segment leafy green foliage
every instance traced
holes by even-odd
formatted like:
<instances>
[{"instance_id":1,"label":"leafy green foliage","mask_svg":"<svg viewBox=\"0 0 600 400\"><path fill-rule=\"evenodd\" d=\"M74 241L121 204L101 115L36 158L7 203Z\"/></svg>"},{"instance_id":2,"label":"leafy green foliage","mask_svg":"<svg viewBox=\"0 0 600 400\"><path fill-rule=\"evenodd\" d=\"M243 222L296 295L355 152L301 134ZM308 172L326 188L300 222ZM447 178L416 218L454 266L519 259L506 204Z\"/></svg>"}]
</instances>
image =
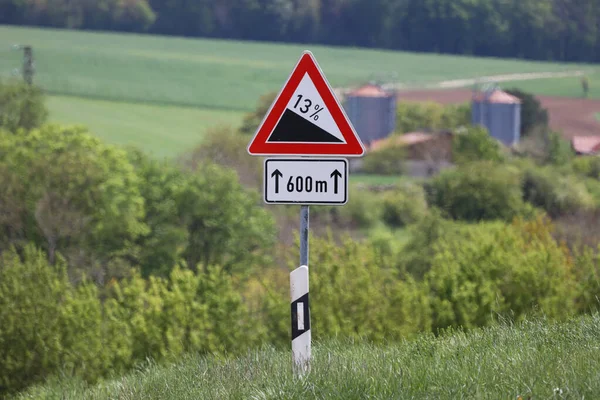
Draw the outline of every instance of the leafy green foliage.
<instances>
[{"instance_id":1,"label":"leafy green foliage","mask_svg":"<svg viewBox=\"0 0 600 400\"><path fill-rule=\"evenodd\" d=\"M475 161L479 161L483 160L499 162L504 159L501 145L498 141L491 137L485 128L478 126L468 128L465 132L461 132L456 134L453 139L453 148L452 153L453 161L459 165Z\"/></svg>"},{"instance_id":2,"label":"leafy green foliage","mask_svg":"<svg viewBox=\"0 0 600 400\"><path fill-rule=\"evenodd\" d=\"M544 209L550 216L555 217L583 210L594 208L594 202L585 185L578 177L571 175L565 175L556 169L547 168L528 168L523 174L523 196L524 200L537 207Z\"/></svg>"},{"instance_id":3,"label":"leafy green foliage","mask_svg":"<svg viewBox=\"0 0 600 400\"><path fill-rule=\"evenodd\" d=\"M314 320L319 322L314 329L314 337L329 338L342 334L349 337L357 337L378 341L389 339L406 337L420 331L427 330L429 322L427 300L418 284L410 281L404 282L393 279L393 270L377 263L372 249L348 239L341 245L337 245L332 241L313 241L311 258L311 264L322 266L314 272L314 283L311 290Z\"/></svg>"},{"instance_id":4,"label":"leafy green foliage","mask_svg":"<svg viewBox=\"0 0 600 400\"><path fill-rule=\"evenodd\" d=\"M113 279L101 295L95 285L86 280L77 285L71 284L66 273L66 263L60 257L53 266L48 263L45 254L31 245L24 247L22 258L14 249L5 252L0 259L0 363L3 367L0 371L0 394L21 389L59 372L93 382L110 373L121 372L150 357L156 360L175 360L186 352L215 353L238 352L257 343L258 336L252 332L262 333L259 321L250 317L239 292L240 288L230 276L221 273L220 268L207 267L206 273L194 273L187 268L175 267L167 278L151 277L147 282L138 273L118 282Z\"/></svg>"},{"instance_id":5,"label":"leafy green foliage","mask_svg":"<svg viewBox=\"0 0 600 400\"><path fill-rule=\"evenodd\" d=\"M239 130L241 134L253 136L258 128L260 124L266 116L269 109L274 101L276 97L277 93L273 92L270 92L259 97L255 110L250 113L246 114L242 122L242 125ZM245 139L249 141L249 138Z\"/></svg>"},{"instance_id":6,"label":"leafy green foliage","mask_svg":"<svg viewBox=\"0 0 600 400\"><path fill-rule=\"evenodd\" d=\"M83 267L86 263L104 262L135 254L134 240L148 229L142 220L144 215L143 199L139 191L139 179L123 150L102 144L81 127L62 127L55 125L46 125L32 131L0 136L0 164L21 179L12 181L17 187L8 189L10 193L19 194L16 214L20 216L21 236L17 239L31 241L47 250L50 261L54 262L56 252L61 251L72 265Z\"/></svg>"},{"instance_id":7,"label":"leafy green foliage","mask_svg":"<svg viewBox=\"0 0 600 400\"><path fill-rule=\"evenodd\" d=\"M454 219L470 221L491 220L496 219L509 220L528 211L522 199L519 171L510 166L506 166L487 161L481 161L467 164L456 169L444 171L426 185L429 203L441 209Z\"/></svg>"},{"instance_id":8,"label":"leafy green foliage","mask_svg":"<svg viewBox=\"0 0 600 400\"><path fill-rule=\"evenodd\" d=\"M566 317L574 312L573 280L568 252L559 246L552 237L550 225L545 221L539 219L531 222L518 222L508 226L498 222L465 227L459 235L445 237L438 242L431 268L424 277L432 296L433 329L452 326L465 328L487 325L496 314L516 320L520 320L534 309L549 317Z\"/></svg>"},{"instance_id":9,"label":"leafy green foliage","mask_svg":"<svg viewBox=\"0 0 600 400\"><path fill-rule=\"evenodd\" d=\"M398 145L390 145L379 149L368 152L363 158L361 168L362 172L369 174L374 174L387 176L400 175L404 173L405 168L404 164L406 152L404 146Z\"/></svg>"},{"instance_id":10,"label":"leafy green foliage","mask_svg":"<svg viewBox=\"0 0 600 400\"><path fill-rule=\"evenodd\" d=\"M225 127L217 127L207 131L200 143L193 151L183 157L184 165L193 170L197 168L198 164L209 162L228 168L235 170L241 183L250 188L255 189L259 188L262 184L262 159L250 156L247 152L247 147L251 138L232 129Z\"/></svg>"},{"instance_id":11,"label":"leafy green foliage","mask_svg":"<svg viewBox=\"0 0 600 400\"><path fill-rule=\"evenodd\" d=\"M350 186L348 196L350 200L348 202L344 207L339 210L340 216L345 220L362 228L367 228L375 226L381 219L381 199L375 194L367 190L364 190L359 184Z\"/></svg>"},{"instance_id":12,"label":"leafy green foliage","mask_svg":"<svg viewBox=\"0 0 600 400\"><path fill-rule=\"evenodd\" d=\"M428 130L432 129L439 130L453 130L460 127L470 125L471 118L470 107L468 103L457 105L444 105L434 102L429 101L425 102L410 102L402 101L398 103L396 118L396 132L405 133L422 130Z\"/></svg>"},{"instance_id":13,"label":"leafy green foliage","mask_svg":"<svg viewBox=\"0 0 600 400\"><path fill-rule=\"evenodd\" d=\"M65 263L60 259L54 266L49 265L45 254L29 244L24 248L22 259L14 249L4 252L0 260L0 362L3 366L0 372L0 393L21 389L32 383L41 381L50 374L56 372L59 368L92 381L107 367L106 362L110 354L104 352L103 342L110 339L103 335L100 303L98 301L95 286L85 284L75 288L68 282Z\"/></svg>"},{"instance_id":14,"label":"leafy green foliage","mask_svg":"<svg viewBox=\"0 0 600 400\"><path fill-rule=\"evenodd\" d=\"M259 197L257 191L245 191L240 184L234 171L223 168L211 163L200 165L193 175L188 176L178 196L181 222L189 232L187 247L184 253L185 260L191 268L206 268L212 264L218 264L227 272L244 272L248 265L259 265L266 262L267 250L273 243L275 236L275 229L273 217L265 209L258 207Z\"/></svg>"},{"instance_id":15,"label":"leafy green foliage","mask_svg":"<svg viewBox=\"0 0 600 400\"><path fill-rule=\"evenodd\" d=\"M422 186L407 182L403 182L395 186L393 190L385 191L382 196L383 202L382 220L388 225L392 227L402 227L416 222L423 218L428 213L428 205L426 199L425 193Z\"/></svg>"},{"instance_id":16,"label":"leafy green foliage","mask_svg":"<svg viewBox=\"0 0 600 400\"><path fill-rule=\"evenodd\" d=\"M40 87L27 84L21 81L12 80L6 81L0 80L0 130L4 129L10 132L15 132L20 129L30 130L38 127L44 123L48 116L48 112L44 103L46 97Z\"/></svg>"},{"instance_id":17,"label":"leafy green foliage","mask_svg":"<svg viewBox=\"0 0 600 400\"><path fill-rule=\"evenodd\" d=\"M521 121L520 132L523 137L528 136L535 127L540 127L544 129L547 129L549 121L548 111L542 107L540 101L532 94L523 91L517 88L510 88L505 90L508 93L520 99L521 101Z\"/></svg>"}]
</instances>

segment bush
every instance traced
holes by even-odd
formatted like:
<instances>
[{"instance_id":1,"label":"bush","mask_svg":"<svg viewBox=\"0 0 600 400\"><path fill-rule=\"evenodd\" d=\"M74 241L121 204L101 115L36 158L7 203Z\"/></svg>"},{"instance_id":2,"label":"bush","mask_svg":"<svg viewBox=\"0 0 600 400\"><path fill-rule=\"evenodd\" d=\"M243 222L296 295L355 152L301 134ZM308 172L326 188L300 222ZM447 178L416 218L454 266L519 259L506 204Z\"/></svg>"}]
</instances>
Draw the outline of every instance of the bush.
<instances>
[{"instance_id":1,"label":"bush","mask_svg":"<svg viewBox=\"0 0 600 400\"><path fill-rule=\"evenodd\" d=\"M50 265L42 251L31 245L24 247L22 259L14 249L5 252L0 259L0 377L0 395L18 390L57 374L78 377L92 383L111 373L120 373L147 359L174 361L185 353L237 353L256 345L264 332L263 320L250 315L240 294L243 289L231 276L221 273L220 268L209 266L206 273L195 273L183 266L174 268L167 278L155 277L145 280L137 273L120 281L112 280L100 295L95 285L84 279L77 287L68 280L64 260L60 256L55 266Z\"/></svg>"},{"instance_id":2,"label":"bush","mask_svg":"<svg viewBox=\"0 0 600 400\"><path fill-rule=\"evenodd\" d=\"M277 96L277 92L270 92L261 96L257 102L256 109L252 112L245 115L243 120L242 125L238 131L244 135L254 135L260 124Z\"/></svg>"},{"instance_id":3,"label":"bush","mask_svg":"<svg viewBox=\"0 0 600 400\"><path fill-rule=\"evenodd\" d=\"M55 253L60 252L68 259L70 267L76 266L90 273L94 272L100 280L104 279L107 264L122 257L131 257L137 252L131 242L147 232L147 227L144 223L144 200L141 195L139 178L123 150L113 146L103 144L83 127L67 127L51 124L47 124L28 132L18 132L13 135L0 135L0 170L5 168L19 178L13 187L3 189L20 197L16 201L17 209L12 211L21 217L21 236L17 239L17 243L30 241L47 250L50 262L53 262ZM102 265L96 270L97 263Z\"/></svg>"},{"instance_id":4,"label":"bush","mask_svg":"<svg viewBox=\"0 0 600 400\"><path fill-rule=\"evenodd\" d=\"M405 149L403 146L391 145L375 151L368 152L363 159L362 172L371 174L388 175L400 175L404 173Z\"/></svg>"},{"instance_id":5,"label":"bush","mask_svg":"<svg viewBox=\"0 0 600 400\"><path fill-rule=\"evenodd\" d=\"M431 181L427 183L428 203L441 209L454 219L470 221L491 220L495 219L510 220L514 217L529 212L522 198L519 172L514 168L484 161L465 165L453 170L446 170Z\"/></svg>"},{"instance_id":6,"label":"bush","mask_svg":"<svg viewBox=\"0 0 600 400\"><path fill-rule=\"evenodd\" d=\"M351 185L349 188L348 199L348 203L339 210L340 217L344 220L349 222L360 228L367 228L372 227L381 221L381 199L374 193L368 190L363 189L359 186Z\"/></svg>"},{"instance_id":7,"label":"bush","mask_svg":"<svg viewBox=\"0 0 600 400\"><path fill-rule=\"evenodd\" d=\"M55 266L48 265L45 254L31 245L24 247L22 260L14 248L4 252L0 260L0 366L0 393L17 391L33 383L38 382L61 369L89 380L95 380L104 372L111 354L104 352L103 341L112 339L103 335L101 308L94 285L85 284L76 289L70 284L66 274L66 264L60 258Z\"/></svg>"},{"instance_id":8,"label":"bush","mask_svg":"<svg viewBox=\"0 0 600 400\"><path fill-rule=\"evenodd\" d=\"M548 221L539 219L527 222L519 221L509 225L497 222L474 225L464 227L459 235L446 236L437 243L431 269L425 276L425 281L430 291L433 323L434 330L449 327L471 328L487 325L499 315L518 322L527 315L540 312L551 318L563 318L575 313L575 283L568 250L556 243L552 236L552 228Z\"/></svg>"},{"instance_id":9,"label":"bush","mask_svg":"<svg viewBox=\"0 0 600 400\"><path fill-rule=\"evenodd\" d=\"M14 133L19 129L23 129L27 131L41 126L46 120L48 116L48 112L45 105L45 97L41 89L34 85L29 85L21 81L16 81L2 82L0 79L0 129L4 129Z\"/></svg>"},{"instance_id":10,"label":"bush","mask_svg":"<svg viewBox=\"0 0 600 400\"><path fill-rule=\"evenodd\" d=\"M399 185L393 190L385 192L382 197L382 215L383 221L388 225L392 227L402 227L416 222L423 218L426 213L428 208L425 193L422 187L412 183L407 182Z\"/></svg>"},{"instance_id":11,"label":"bush","mask_svg":"<svg viewBox=\"0 0 600 400\"><path fill-rule=\"evenodd\" d=\"M550 216L555 217L583 210L594 208L594 202L585 185L575 176L563 176L554 169L528 168L523 175L523 199L535 206L544 209Z\"/></svg>"},{"instance_id":12,"label":"bush","mask_svg":"<svg viewBox=\"0 0 600 400\"><path fill-rule=\"evenodd\" d=\"M232 129L225 127L217 127L207 131L198 147L193 150L183 158L183 164L191 170L196 170L199 164L210 162L226 168L230 168L235 170L241 183L245 186L254 189L259 188L261 184L262 162L259 158L249 156L246 149L249 142L249 138Z\"/></svg>"},{"instance_id":13,"label":"bush","mask_svg":"<svg viewBox=\"0 0 600 400\"><path fill-rule=\"evenodd\" d=\"M421 285L412 280L402 281L394 277L395 271L387 266L379 264L372 248L348 238L339 245L329 238L314 239L311 243L310 265L319 266L311 271L311 313L314 320L312 331L315 338L321 340L341 335L375 341L392 340L410 336L418 332L429 330L428 300Z\"/></svg>"},{"instance_id":14,"label":"bush","mask_svg":"<svg viewBox=\"0 0 600 400\"><path fill-rule=\"evenodd\" d=\"M575 173L595 179L600 179L600 157L592 156L583 156L579 157L574 157L571 162L571 165Z\"/></svg>"},{"instance_id":15,"label":"bush","mask_svg":"<svg viewBox=\"0 0 600 400\"><path fill-rule=\"evenodd\" d=\"M465 164L470 162L483 160L499 162L503 161L504 157L501 144L495 139L491 137L485 128L477 126L469 128L463 133L457 133L453 139L453 147L452 151L453 161L457 164Z\"/></svg>"},{"instance_id":16,"label":"bush","mask_svg":"<svg viewBox=\"0 0 600 400\"><path fill-rule=\"evenodd\" d=\"M470 125L471 119L470 106L468 103L459 105L444 105L434 102L408 102L402 101L398 103L396 118L396 132L405 133L422 130L440 130L438 129L452 130L462 126L466 126Z\"/></svg>"}]
</instances>

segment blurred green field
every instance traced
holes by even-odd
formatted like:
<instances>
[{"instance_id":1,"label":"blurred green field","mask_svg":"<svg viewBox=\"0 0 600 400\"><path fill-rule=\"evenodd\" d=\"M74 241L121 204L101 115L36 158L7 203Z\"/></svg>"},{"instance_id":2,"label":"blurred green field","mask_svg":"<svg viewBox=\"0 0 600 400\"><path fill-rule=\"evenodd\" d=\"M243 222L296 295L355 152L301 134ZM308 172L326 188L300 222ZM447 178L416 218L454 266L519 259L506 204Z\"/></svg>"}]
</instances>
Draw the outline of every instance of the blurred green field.
<instances>
[{"instance_id":1,"label":"blurred green field","mask_svg":"<svg viewBox=\"0 0 600 400\"><path fill-rule=\"evenodd\" d=\"M523 81L514 81L502 82L499 86L506 88L517 87L523 90L539 95L569 97L582 97L583 93L580 76L553 78ZM589 89L588 98L600 98L600 72L593 72L587 75L589 82Z\"/></svg>"},{"instance_id":2,"label":"blurred green field","mask_svg":"<svg viewBox=\"0 0 600 400\"><path fill-rule=\"evenodd\" d=\"M10 49L14 43L33 45L36 66L36 81L52 93L125 101L197 106L205 108L248 110L253 108L259 96L269 91L280 89L304 49L308 48L314 53L333 86L362 82L376 76L395 76L397 81L415 84L449 79L470 78L487 75L523 72L560 71L584 68L580 65L479 58L331 47L182 38L127 34L95 33L91 32L0 26L0 76L8 74L20 65L21 52Z\"/></svg>"},{"instance_id":3,"label":"blurred green field","mask_svg":"<svg viewBox=\"0 0 600 400\"><path fill-rule=\"evenodd\" d=\"M49 96L47 104L50 112L50 121L68 124L84 124L96 135L107 142L122 145L133 145L157 157L171 157L190 149L198 143L206 130L219 125L227 125L237 128L243 118L244 112L229 110L216 110L188 107L165 106L148 104L140 104L99 100L62 96Z\"/></svg>"},{"instance_id":4,"label":"blurred green field","mask_svg":"<svg viewBox=\"0 0 600 400\"><path fill-rule=\"evenodd\" d=\"M346 48L167 37L131 34L119 34L4 26L0 26L0 79L16 74L22 63L22 52L11 47L16 44L33 45L36 74L34 80L51 94L49 105L52 121L85 124L100 137L113 143L136 145L158 156L172 156L197 143L206 128L220 123L239 124L244 113L253 110L260 95L280 89L302 52L307 48L313 51L333 86L345 86L364 82L373 78L383 78L418 86L426 83L496 74L534 72L552 72L587 68L580 65L493 59ZM556 94L577 95L577 86L570 88L571 78L565 78L564 84L552 83ZM551 80L517 82L520 87L531 85L546 90ZM364 178L368 182L383 181L379 178ZM596 85L592 81L592 94Z\"/></svg>"}]
</instances>

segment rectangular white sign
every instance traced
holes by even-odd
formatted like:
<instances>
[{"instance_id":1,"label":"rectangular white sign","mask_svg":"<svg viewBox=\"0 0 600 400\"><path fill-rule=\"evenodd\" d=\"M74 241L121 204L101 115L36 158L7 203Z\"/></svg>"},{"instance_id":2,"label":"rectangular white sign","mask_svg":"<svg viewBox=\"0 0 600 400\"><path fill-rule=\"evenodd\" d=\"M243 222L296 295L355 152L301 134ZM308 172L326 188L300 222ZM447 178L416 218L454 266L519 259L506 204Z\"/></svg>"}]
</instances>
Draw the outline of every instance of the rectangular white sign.
<instances>
[{"instance_id":1,"label":"rectangular white sign","mask_svg":"<svg viewBox=\"0 0 600 400\"><path fill-rule=\"evenodd\" d=\"M264 169L264 199L265 203L284 204L300 204L341 205L347 203L348 191L348 164L346 159L283 158L271 158L265 160Z\"/></svg>"}]
</instances>

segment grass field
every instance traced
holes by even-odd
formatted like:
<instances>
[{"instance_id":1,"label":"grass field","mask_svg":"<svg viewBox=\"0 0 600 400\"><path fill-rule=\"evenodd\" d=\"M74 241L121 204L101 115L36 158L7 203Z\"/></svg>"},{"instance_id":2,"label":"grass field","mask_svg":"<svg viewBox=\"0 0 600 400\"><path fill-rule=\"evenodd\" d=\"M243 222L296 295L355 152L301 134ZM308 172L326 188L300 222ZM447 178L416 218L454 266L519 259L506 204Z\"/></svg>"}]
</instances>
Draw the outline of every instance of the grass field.
<instances>
[{"instance_id":1,"label":"grass field","mask_svg":"<svg viewBox=\"0 0 600 400\"><path fill-rule=\"evenodd\" d=\"M105 141L121 145L134 145L157 157L168 157L179 154L197 145L206 129L219 125L228 125L237 128L244 114L238 111L224 110L212 110L190 107L164 106L149 104L124 103L63 96L51 96L48 100L51 121L69 124L83 124L89 127L92 132Z\"/></svg>"},{"instance_id":2,"label":"grass field","mask_svg":"<svg viewBox=\"0 0 600 400\"><path fill-rule=\"evenodd\" d=\"M36 73L34 80L51 94L50 107L53 121L81 123L90 126L97 135L113 142L135 144L158 155L176 155L180 149L193 144L206 127L224 120L235 125L241 120L242 113L253 109L260 95L280 89L304 49L312 50L333 86L347 86L378 77L393 77L397 81L412 85L497 74L535 72L552 72L592 68L585 65L535 62L346 48L167 37L130 34L119 34L4 26L0 26L0 78L6 78L21 66L22 52L12 49L13 44L28 44L33 47ZM572 94L571 82L568 77L563 87L553 80L544 80L545 84L557 86L554 91ZM545 85L533 81L531 85ZM530 83L519 82L520 87Z\"/></svg>"},{"instance_id":3,"label":"grass field","mask_svg":"<svg viewBox=\"0 0 600 400\"><path fill-rule=\"evenodd\" d=\"M535 80L503 82L499 85L503 88L517 87L523 90L539 95L570 97L581 97L583 93L581 83L581 77L570 77L552 78ZM588 98L600 98L600 73L595 72L588 75L589 84L590 84Z\"/></svg>"},{"instance_id":4,"label":"grass field","mask_svg":"<svg viewBox=\"0 0 600 400\"><path fill-rule=\"evenodd\" d=\"M235 359L198 358L190 357L172 366L148 366L127 376L89 388L74 380L55 381L29 391L18 399L161 399L373 399L517 399L519 395L524 399L600 399L600 316L594 315L559 324L539 320L516 326L507 324L465 334L457 333L439 338L424 336L412 341L386 346L377 346L360 343L317 343L313 348L312 372L303 379L295 379L291 372L291 351L277 351L269 348Z\"/></svg>"},{"instance_id":5,"label":"grass field","mask_svg":"<svg viewBox=\"0 0 600 400\"><path fill-rule=\"evenodd\" d=\"M6 52L0 58L0 70L5 74L20 66L20 52L8 50L13 43L26 43L33 46L36 63L36 80L52 93L118 100L229 109L252 110L258 96L266 92L280 89L304 48L312 50L333 85L345 85L370 79L375 74L396 74L398 81L418 83L505 73L571 70L584 67L580 65L491 59L344 48L213 40L174 38L128 34L116 34L0 26L0 51Z\"/></svg>"}]
</instances>

